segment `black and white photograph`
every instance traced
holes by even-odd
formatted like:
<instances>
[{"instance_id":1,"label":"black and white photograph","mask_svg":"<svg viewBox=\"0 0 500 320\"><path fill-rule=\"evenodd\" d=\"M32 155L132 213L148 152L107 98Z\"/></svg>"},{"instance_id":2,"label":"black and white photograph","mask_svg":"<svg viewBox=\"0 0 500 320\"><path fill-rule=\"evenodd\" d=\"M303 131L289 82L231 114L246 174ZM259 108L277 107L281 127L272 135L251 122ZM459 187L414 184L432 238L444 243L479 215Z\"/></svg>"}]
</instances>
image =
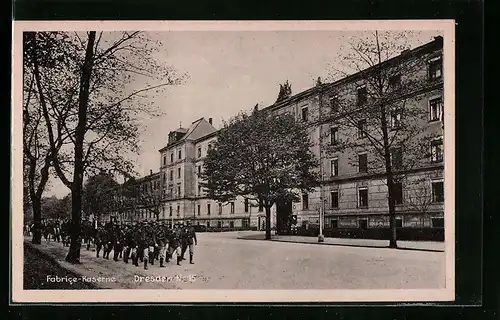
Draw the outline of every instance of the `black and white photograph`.
<instances>
[{"instance_id":1,"label":"black and white photograph","mask_svg":"<svg viewBox=\"0 0 500 320\"><path fill-rule=\"evenodd\" d=\"M454 300L455 98L454 22L450 20L374 21L150 21L14 22L12 110L12 295L15 302L319 302L450 301Z\"/></svg>"}]
</instances>

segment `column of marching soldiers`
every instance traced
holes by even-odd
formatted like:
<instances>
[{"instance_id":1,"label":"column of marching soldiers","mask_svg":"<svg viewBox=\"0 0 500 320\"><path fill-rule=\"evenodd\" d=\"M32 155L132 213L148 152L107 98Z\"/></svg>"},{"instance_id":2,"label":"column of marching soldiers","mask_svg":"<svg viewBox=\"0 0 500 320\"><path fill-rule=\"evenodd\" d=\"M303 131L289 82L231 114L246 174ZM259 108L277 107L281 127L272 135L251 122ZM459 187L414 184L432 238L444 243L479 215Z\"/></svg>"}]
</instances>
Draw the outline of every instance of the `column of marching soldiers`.
<instances>
[{"instance_id":1,"label":"column of marching soldiers","mask_svg":"<svg viewBox=\"0 0 500 320\"><path fill-rule=\"evenodd\" d=\"M86 219L82 223L82 241L88 251L95 246L96 258L110 259L111 252L113 252L112 259L116 261L122 260L126 263L132 262L132 264L138 267L140 262L148 270L148 264L154 265L155 261L159 261L159 267L165 267L165 264L175 259L178 266L184 259L185 253L189 250L190 264L194 264L193 258L194 254L194 247L197 243L196 232L190 222L174 224L172 228L164 222L153 221L137 222L130 224L121 224L111 221L105 224L93 223ZM43 222L41 227L42 235L46 241L54 241L61 242L65 247L70 245L69 220L48 220ZM24 231L25 235L31 235L34 225L27 224Z\"/></svg>"}]
</instances>

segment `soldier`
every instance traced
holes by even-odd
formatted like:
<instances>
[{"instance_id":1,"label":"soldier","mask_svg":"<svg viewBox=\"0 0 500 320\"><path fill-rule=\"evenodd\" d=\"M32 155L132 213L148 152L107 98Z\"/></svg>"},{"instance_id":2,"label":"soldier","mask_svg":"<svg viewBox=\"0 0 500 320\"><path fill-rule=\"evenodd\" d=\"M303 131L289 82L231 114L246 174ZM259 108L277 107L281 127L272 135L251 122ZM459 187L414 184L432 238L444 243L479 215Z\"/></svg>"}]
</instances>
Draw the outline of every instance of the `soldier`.
<instances>
[{"instance_id":1,"label":"soldier","mask_svg":"<svg viewBox=\"0 0 500 320\"><path fill-rule=\"evenodd\" d=\"M186 228L184 228L184 233L183 233L186 240L187 247L189 247L190 263L190 264L194 264L193 260L194 252L194 246L197 245L197 241L196 234L194 227L191 225L191 221L188 221L187 224ZM184 249L181 256L182 260L185 260L184 256L186 249Z\"/></svg>"},{"instance_id":2,"label":"soldier","mask_svg":"<svg viewBox=\"0 0 500 320\"><path fill-rule=\"evenodd\" d=\"M157 245L156 238L156 234L153 223L148 226L147 241L148 249L148 253L149 263L154 266L155 252Z\"/></svg>"},{"instance_id":3,"label":"soldier","mask_svg":"<svg viewBox=\"0 0 500 320\"><path fill-rule=\"evenodd\" d=\"M188 233L188 229L187 225L181 224L181 260L185 260L184 256L188 246L188 236L187 238Z\"/></svg>"},{"instance_id":4,"label":"soldier","mask_svg":"<svg viewBox=\"0 0 500 320\"><path fill-rule=\"evenodd\" d=\"M113 252L114 252L113 256L113 260L116 261L118 261L120 255L123 249L123 243L121 234L119 226L118 227L116 224L114 234L115 232L114 241Z\"/></svg>"},{"instance_id":5,"label":"soldier","mask_svg":"<svg viewBox=\"0 0 500 320\"><path fill-rule=\"evenodd\" d=\"M169 247L169 255L172 259L174 257L174 253L175 253L177 261L177 265L180 265L181 257L180 238L181 240L181 230L178 225L174 225L174 228L170 236Z\"/></svg>"},{"instance_id":6,"label":"soldier","mask_svg":"<svg viewBox=\"0 0 500 320\"><path fill-rule=\"evenodd\" d=\"M96 256L98 259L100 251L103 246L104 240L105 242L104 235L104 230L103 230L100 228L99 228L96 233L95 243L96 245Z\"/></svg>"}]
</instances>

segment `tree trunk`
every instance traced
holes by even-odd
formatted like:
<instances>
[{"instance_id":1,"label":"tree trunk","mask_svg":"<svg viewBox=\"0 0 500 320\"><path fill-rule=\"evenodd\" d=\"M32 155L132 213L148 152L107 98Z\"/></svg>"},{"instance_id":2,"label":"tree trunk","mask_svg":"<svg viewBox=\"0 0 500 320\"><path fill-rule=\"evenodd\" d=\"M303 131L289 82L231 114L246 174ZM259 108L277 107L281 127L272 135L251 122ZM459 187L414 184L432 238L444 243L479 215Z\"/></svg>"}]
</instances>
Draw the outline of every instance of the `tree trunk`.
<instances>
[{"instance_id":1,"label":"tree trunk","mask_svg":"<svg viewBox=\"0 0 500 320\"><path fill-rule=\"evenodd\" d=\"M265 238L266 240L270 240L271 238L271 208L270 206L266 206L265 209L266 214L265 221L265 233Z\"/></svg>"},{"instance_id":2,"label":"tree trunk","mask_svg":"<svg viewBox=\"0 0 500 320\"><path fill-rule=\"evenodd\" d=\"M394 199L393 178L392 166L390 154L391 152L389 144L388 128L387 126L386 109L384 105L380 106L381 115L381 119L383 138L384 151L385 155L385 160L386 178L388 189L388 196L389 218L390 233L389 246L391 248L397 248L397 239L395 219L395 204Z\"/></svg>"},{"instance_id":3,"label":"tree trunk","mask_svg":"<svg viewBox=\"0 0 500 320\"><path fill-rule=\"evenodd\" d=\"M387 176L388 194L389 194L388 198L389 212L389 224L391 232L390 240L389 245L390 248L397 248L397 236L395 218L395 206L393 194L393 176L391 168L389 168Z\"/></svg>"},{"instance_id":4,"label":"tree trunk","mask_svg":"<svg viewBox=\"0 0 500 320\"><path fill-rule=\"evenodd\" d=\"M71 263L80 263L81 234L81 220L82 198L84 168L83 149L87 120L87 110L88 106L90 82L93 64L93 58L94 54L93 49L96 35L96 31L90 31L88 38L85 59L83 64L80 82L78 116L78 123L75 132L74 155L74 164L73 181L71 190L72 200L71 240L70 248L65 260Z\"/></svg>"},{"instance_id":5,"label":"tree trunk","mask_svg":"<svg viewBox=\"0 0 500 320\"><path fill-rule=\"evenodd\" d=\"M41 237L42 233L41 226L41 198L37 199L31 198L32 204L33 216L34 222L34 226L32 232L33 232L32 241L33 244L41 244Z\"/></svg>"}]
</instances>

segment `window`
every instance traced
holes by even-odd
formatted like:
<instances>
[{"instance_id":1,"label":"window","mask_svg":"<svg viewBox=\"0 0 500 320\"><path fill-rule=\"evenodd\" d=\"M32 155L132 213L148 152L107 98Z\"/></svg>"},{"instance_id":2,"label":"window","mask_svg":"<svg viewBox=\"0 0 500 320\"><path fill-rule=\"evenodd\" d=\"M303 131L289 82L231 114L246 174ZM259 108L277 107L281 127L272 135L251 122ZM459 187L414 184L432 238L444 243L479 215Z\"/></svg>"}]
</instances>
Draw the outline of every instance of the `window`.
<instances>
[{"instance_id":1,"label":"window","mask_svg":"<svg viewBox=\"0 0 500 320\"><path fill-rule=\"evenodd\" d=\"M201 196L201 185L198 185L198 196Z\"/></svg>"},{"instance_id":2,"label":"window","mask_svg":"<svg viewBox=\"0 0 500 320\"><path fill-rule=\"evenodd\" d=\"M330 103L331 111L334 112L338 112L340 108L339 107L339 102L338 97L339 96L335 95L330 98Z\"/></svg>"},{"instance_id":3,"label":"window","mask_svg":"<svg viewBox=\"0 0 500 320\"><path fill-rule=\"evenodd\" d=\"M431 141L431 161L434 162L442 162L443 160L443 142L441 138L437 139L435 139Z\"/></svg>"},{"instance_id":4,"label":"window","mask_svg":"<svg viewBox=\"0 0 500 320\"><path fill-rule=\"evenodd\" d=\"M246 214L249 210L249 200L245 198L244 203L244 211Z\"/></svg>"},{"instance_id":5,"label":"window","mask_svg":"<svg viewBox=\"0 0 500 320\"><path fill-rule=\"evenodd\" d=\"M181 178L181 170L180 166L177 170L177 177L180 178Z\"/></svg>"},{"instance_id":6,"label":"window","mask_svg":"<svg viewBox=\"0 0 500 320\"><path fill-rule=\"evenodd\" d=\"M174 180L173 179L173 170L170 170L169 177L170 181Z\"/></svg>"},{"instance_id":7,"label":"window","mask_svg":"<svg viewBox=\"0 0 500 320\"><path fill-rule=\"evenodd\" d=\"M177 216L181 215L180 214L180 205L177 205L177 209L176 213L177 211Z\"/></svg>"},{"instance_id":8,"label":"window","mask_svg":"<svg viewBox=\"0 0 500 320\"><path fill-rule=\"evenodd\" d=\"M331 208L334 209L338 209L339 205L339 192L337 191L332 191L331 194Z\"/></svg>"},{"instance_id":9,"label":"window","mask_svg":"<svg viewBox=\"0 0 500 320\"><path fill-rule=\"evenodd\" d=\"M308 210L309 205L308 200L308 194L303 194L302 197L302 204L303 210Z\"/></svg>"},{"instance_id":10,"label":"window","mask_svg":"<svg viewBox=\"0 0 500 320\"><path fill-rule=\"evenodd\" d=\"M338 228L338 221L337 219L333 219L332 221L331 219L330 226L333 230L334 229Z\"/></svg>"},{"instance_id":11,"label":"window","mask_svg":"<svg viewBox=\"0 0 500 320\"><path fill-rule=\"evenodd\" d=\"M181 188L179 185L177 188L177 193L178 197L181 197Z\"/></svg>"},{"instance_id":12,"label":"window","mask_svg":"<svg viewBox=\"0 0 500 320\"><path fill-rule=\"evenodd\" d=\"M444 188L443 181L433 181L432 184L432 201L435 202L444 202Z\"/></svg>"},{"instance_id":13,"label":"window","mask_svg":"<svg viewBox=\"0 0 500 320\"><path fill-rule=\"evenodd\" d=\"M390 76L388 80L389 88L394 89L392 90L398 89L401 85L401 76L400 74L397 74Z\"/></svg>"},{"instance_id":14,"label":"window","mask_svg":"<svg viewBox=\"0 0 500 320\"><path fill-rule=\"evenodd\" d=\"M367 91L366 86L362 86L362 87L357 88L357 102L359 106L365 104L367 101L367 95L368 95Z\"/></svg>"},{"instance_id":15,"label":"window","mask_svg":"<svg viewBox=\"0 0 500 320\"><path fill-rule=\"evenodd\" d=\"M443 108L442 98L440 97L429 100L430 117L430 121L436 121L440 120L442 116Z\"/></svg>"},{"instance_id":16,"label":"window","mask_svg":"<svg viewBox=\"0 0 500 320\"><path fill-rule=\"evenodd\" d=\"M222 213L222 203L219 203L218 206L218 212L220 216Z\"/></svg>"},{"instance_id":17,"label":"window","mask_svg":"<svg viewBox=\"0 0 500 320\"><path fill-rule=\"evenodd\" d=\"M170 188L170 196L173 197L173 188Z\"/></svg>"},{"instance_id":18,"label":"window","mask_svg":"<svg viewBox=\"0 0 500 320\"><path fill-rule=\"evenodd\" d=\"M201 166L202 165L198 166L197 171L199 176L200 174L201 176Z\"/></svg>"},{"instance_id":19,"label":"window","mask_svg":"<svg viewBox=\"0 0 500 320\"><path fill-rule=\"evenodd\" d=\"M170 155L170 162L173 163L174 161L174 155L172 152Z\"/></svg>"},{"instance_id":20,"label":"window","mask_svg":"<svg viewBox=\"0 0 500 320\"><path fill-rule=\"evenodd\" d=\"M331 145L335 145L338 141L338 128L335 127L330 129L330 143Z\"/></svg>"},{"instance_id":21,"label":"window","mask_svg":"<svg viewBox=\"0 0 500 320\"><path fill-rule=\"evenodd\" d=\"M395 224L396 228L402 228L403 224L402 226L402 219L400 218L396 218L395 220Z\"/></svg>"},{"instance_id":22,"label":"window","mask_svg":"<svg viewBox=\"0 0 500 320\"><path fill-rule=\"evenodd\" d=\"M367 208L368 206L368 190L366 187L362 187L358 189L358 207L361 208Z\"/></svg>"},{"instance_id":23,"label":"window","mask_svg":"<svg viewBox=\"0 0 500 320\"><path fill-rule=\"evenodd\" d=\"M166 160L167 160L166 156L163 156L163 165L166 165Z\"/></svg>"},{"instance_id":24,"label":"window","mask_svg":"<svg viewBox=\"0 0 500 320\"><path fill-rule=\"evenodd\" d=\"M336 158L331 160L331 176L338 176L338 159Z\"/></svg>"},{"instance_id":25,"label":"window","mask_svg":"<svg viewBox=\"0 0 500 320\"><path fill-rule=\"evenodd\" d=\"M359 154L358 157L358 172L366 172L368 171L367 164L367 154Z\"/></svg>"},{"instance_id":26,"label":"window","mask_svg":"<svg viewBox=\"0 0 500 320\"><path fill-rule=\"evenodd\" d=\"M218 221L217 223L217 227L220 228L222 228L222 221Z\"/></svg>"},{"instance_id":27,"label":"window","mask_svg":"<svg viewBox=\"0 0 500 320\"><path fill-rule=\"evenodd\" d=\"M173 211L173 209L170 205L169 210L169 215L171 218Z\"/></svg>"},{"instance_id":28,"label":"window","mask_svg":"<svg viewBox=\"0 0 500 320\"><path fill-rule=\"evenodd\" d=\"M302 107L302 121L308 121L308 107Z\"/></svg>"},{"instance_id":29,"label":"window","mask_svg":"<svg viewBox=\"0 0 500 320\"><path fill-rule=\"evenodd\" d=\"M163 189L163 196L165 199L166 195L166 189Z\"/></svg>"},{"instance_id":30,"label":"window","mask_svg":"<svg viewBox=\"0 0 500 320\"><path fill-rule=\"evenodd\" d=\"M209 202L207 205L207 215L210 215L211 213L211 205Z\"/></svg>"},{"instance_id":31,"label":"window","mask_svg":"<svg viewBox=\"0 0 500 320\"><path fill-rule=\"evenodd\" d=\"M166 176L167 178L166 173L165 171L163 174L163 182L165 185L166 181Z\"/></svg>"},{"instance_id":32,"label":"window","mask_svg":"<svg viewBox=\"0 0 500 320\"><path fill-rule=\"evenodd\" d=\"M403 203L403 190L402 183L400 182L394 182L393 185L393 195L394 203L397 205L399 205Z\"/></svg>"},{"instance_id":33,"label":"window","mask_svg":"<svg viewBox=\"0 0 500 320\"><path fill-rule=\"evenodd\" d=\"M429 79L430 81L439 80L442 76L442 61L441 57L436 57L428 61Z\"/></svg>"},{"instance_id":34,"label":"window","mask_svg":"<svg viewBox=\"0 0 500 320\"><path fill-rule=\"evenodd\" d=\"M199 203L197 206L197 214L200 215L201 213L201 206Z\"/></svg>"},{"instance_id":35,"label":"window","mask_svg":"<svg viewBox=\"0 0 500 320\"><path fill-rule=\"evenodd\" d=\"M444 218L432 218L432 227L435 228L444 228Z\"/></svg>"},{"instance_id":36,"label":"window","mask_svg":"<svg viewBox=\"0 0 500 320\"><path fill-rule=\"evenodd\" d=\"M362 138L366 137L366 119L363 119L358 121L357 125L358 133L357 131L358 137L358 138Z\"/></svg>"},{"instance_id":37,"label":"window","mask_svg":"<svg viewBox=\"0 0 500 320\"><path fill-rule=\"evenodd\" d=\"M391 123L391 129L396 129L400 128L401 120L401 113L399 110L395 110L391 112L391 120L390 125Z\"/></svg>"},{"instance_id":38,"label":"window","mask_svg":"<svg viewBox=\"0 0 500 320\"><path fill-rule=\"evenodd\" d=\"M208 144L208 150L211 150L212 148L212 144Z\"/></svg>"},{"instance_id":39,"label":"window","mask_svg":"<svg viewBox=\"0 0 500 320\"><path fill-rule=\"evenodd\" d=\"M235 206L234 202L231 202L230 205L230 213L234 214L235 210Z\"/></svg>"},{"instance_id":40,"label":"window","mask_svg":"<svg viewBox=\"0 0 500 320\"><path fill-rule=\"evenodd\" d=\"M200 158L201 156L201 147L198 147L197 152L197 157Z\"/></svg>"},{"instance_id":41,"label":"window","mask_svg":"<svg viewBox=\"0 0 500 320\"><path fill-rule=\"evenodd\" d=\"M402 153L401 148L397 147L399 148L393 148L391 151L391 166L395 169L400 169L402 166Z\"/></svg>"},{"instance_id":42,"label":"window","mask_svg":"<svg viewBox=\"0 0 500 320\"><path fill-rule=\"evenodd\" d=\"M182 159L182 150L178 150L178 158L179 160Z\"/></svg>"}]
</instances>

